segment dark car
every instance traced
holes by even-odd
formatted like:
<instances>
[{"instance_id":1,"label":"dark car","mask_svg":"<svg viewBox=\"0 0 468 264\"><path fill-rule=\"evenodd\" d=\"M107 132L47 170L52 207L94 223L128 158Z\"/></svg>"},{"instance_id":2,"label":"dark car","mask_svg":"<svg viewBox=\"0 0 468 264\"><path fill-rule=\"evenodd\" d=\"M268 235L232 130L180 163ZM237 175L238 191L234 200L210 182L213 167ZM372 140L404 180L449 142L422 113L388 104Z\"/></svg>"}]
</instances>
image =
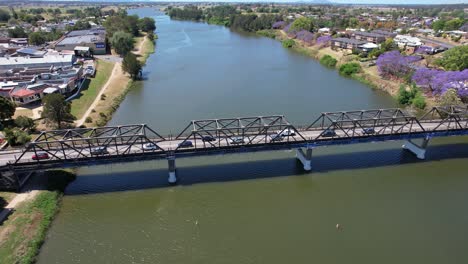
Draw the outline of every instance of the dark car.
<instances>
[{"instance_id":1,"label":"dark car","mask_svg":"<svg viewBox=\"0 0 468 264\"><path fill-rule=\"evenodd\" d=\"M178 144L178 148L184 148L193 147L193 145L192 141L186 140L188 141L184 141Z\"/></svg>"},{"instance_id":2,"label":"dark car","mask_svg":"<svg viewBox=\"0 0 468 264\"><path fill-rule=\"evenodd\" d=\"M375 132L374 128L364 128L363 131L364 134L370 135L375 134Z\"/></svg>"},{"instance_id":3,"label":"dark car","mask_svg":"<svg viewBox=\"0 0 468 264\"><path fill-rule=\"evenodd\" d=\"M336 132L332 129L327 129L323 131L322 134L323 137L331 137L336 136Z\"/></svg>"},{"instance_id":4,"label":"dark car","mask_svg":"<svg viewBox=\"0 0 468 264\"><path fill-rule=\"evenodd\" d=\"M42 160L49 159L49 155L45 152L37 152L36 154L32 156L32 159L35 160Z\"/></svg>"},{"instance_id":5,"label":"dark car","mask_svg":"<svg viewBox=\"0 0 468 264\"><path fill-rule=\"evenodd\" d=\"M90 155L100 155L107 154L109 153L106 146L100 146L98 147L92 148L90 153L92 154Z\"/></svg>"},{"instance_id":6,"label":"dark car","mask_svg":"<svg viewBox=\"0 0 468 264\"><path fill-rule=\"evenodd\" d=\"M202 139L203 142L209 142L216 141L216 139L212 136L206 135L208 136L203 136Z\"/></svg>"}]
</instances>

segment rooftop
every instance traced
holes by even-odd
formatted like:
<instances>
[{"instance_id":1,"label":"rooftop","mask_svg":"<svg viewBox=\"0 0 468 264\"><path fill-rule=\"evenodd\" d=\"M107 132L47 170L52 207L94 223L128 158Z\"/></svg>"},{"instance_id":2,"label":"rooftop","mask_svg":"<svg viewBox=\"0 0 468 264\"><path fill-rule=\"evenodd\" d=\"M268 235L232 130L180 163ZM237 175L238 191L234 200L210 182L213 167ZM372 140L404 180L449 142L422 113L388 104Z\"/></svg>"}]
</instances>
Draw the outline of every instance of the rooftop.
<instances>
[{"instance_id":1,"label":"rooftop","mask_svg":"<svg viewBox=\"0 0 468 264\"><path fill-rule=\"evenodd\" d=\"M24 65L43 64L55 64L59 63L68 64L72 65L73 55L64 55L66 54L58 55L49 55L47 54L43 57L39 58L17 57L0 57L0 66L8 66L13 67L17 66L20 67L24 67Z\"/></svg>"},{"instance_id":2,"label":"rooftop","mask_svg":"<svg viewBox=\"0 0 468 264\"><path fill-rule=\"evenodd\" d=\"M63 45L87 43L96 43L105 42L105 36L103 35L96 35L90 34L88 35L68 36L65 37L60 41L56 44L58 46Z\"/></svg>"},{"instance_id":3,"label":"rooftop","mask_svg":"<svg viewBox=\"0 0 468 264\"><path fill-rule=\"evenodd\" d=\"M366 43L365 41L355 40L357 39L341 38L336 38L334 39L331 40L333 41L341 42L351 44L361 45Z\"/></svg>"}]
</instances>

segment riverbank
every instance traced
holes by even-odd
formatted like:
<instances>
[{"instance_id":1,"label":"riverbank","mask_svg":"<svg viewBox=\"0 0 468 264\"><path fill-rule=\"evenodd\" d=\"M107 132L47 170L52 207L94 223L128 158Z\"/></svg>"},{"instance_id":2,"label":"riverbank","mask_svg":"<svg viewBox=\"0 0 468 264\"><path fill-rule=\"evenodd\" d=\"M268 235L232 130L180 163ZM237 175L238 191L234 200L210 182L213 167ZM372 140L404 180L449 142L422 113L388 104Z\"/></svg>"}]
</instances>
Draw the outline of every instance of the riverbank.
<instances>
[{"instance_id":1,"label":"riverbank","mask_svg":"<svg viewBox=\"0 0 468 264\"><path fill-rule=\"evenodd\" d=\"M112 114L116 111L128 92L136 86L140 85L140 81L132 80L122 69L122 62L116 62L113 69L112 74L107 83L105 89L102 89L100 94L95 99L92 105L90 106L85 114L76 124L78 126L84 125L88 127L99 126L105 126L111 118ZM154 41L150 40L147 35L141 37L136 39L135 44L136 48L133 52L144 65L147 59L155 50L155 45Z\"/></svg>"},{"instance_id":2,"label":"riverbank","mask_svg":"<svg viewBox=\"0 0 468 264\"><path fill-rule=\"evenodd\" d=\"M46 232L50 226L55 215L58 212L63 193L67 185L75 179L75 174L68 171L48 171L41 175L36 175L38 182L33 182L34 187L30 188L26 187L26 190L34 190L21 193L12 198L10 203L17 202L13 207L13 211L8 218L0 227L0 258L2 264L7 264L20 263L24 264L33 263L46 236Z\"/></svg>"}]
</instances>

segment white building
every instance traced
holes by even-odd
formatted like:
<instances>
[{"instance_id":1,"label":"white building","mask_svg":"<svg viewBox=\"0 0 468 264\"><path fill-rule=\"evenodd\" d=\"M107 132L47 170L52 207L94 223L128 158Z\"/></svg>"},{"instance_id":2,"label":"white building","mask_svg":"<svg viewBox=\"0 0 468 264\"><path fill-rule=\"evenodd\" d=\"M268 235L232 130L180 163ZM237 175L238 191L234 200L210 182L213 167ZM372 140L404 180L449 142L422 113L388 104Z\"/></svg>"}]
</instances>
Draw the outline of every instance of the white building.
<instances>
[{"instance_id":1,"label":"white building","mask_svg":"<svg viewBox=\"0 0 468 264\"><path fill-rule=\"evenodd\" d=\"M57 54L53 55L47 54L40 58L26 57L0 57L0 70L6 70L16 68L44 68L53 66L56 67L62 67L69 66L73 65L74 61L74 56L70 54Z\"/></svg>"}]
</instances>

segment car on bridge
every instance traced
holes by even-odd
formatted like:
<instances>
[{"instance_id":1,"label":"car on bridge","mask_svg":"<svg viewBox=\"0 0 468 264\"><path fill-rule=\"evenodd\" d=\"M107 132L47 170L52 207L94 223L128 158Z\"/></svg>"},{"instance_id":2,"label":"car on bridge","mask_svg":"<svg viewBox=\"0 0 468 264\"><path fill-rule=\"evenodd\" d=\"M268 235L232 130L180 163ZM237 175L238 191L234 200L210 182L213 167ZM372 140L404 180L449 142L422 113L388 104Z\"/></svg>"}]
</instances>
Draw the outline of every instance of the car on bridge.
<instances>
[{"instance_id":1,"label":"car on bridge","mask_svg":"<svg viewBox=\"0 0 468 264\"><path fill-rule=\"evenodd\" d=\"M184 141L178 144L178 148L184 148L193 147L193 145L192 141L187 140L185 141Z\"/></svg>"},{"instance_id":2,"label":"car on bridge","mask_svg":"<svg viewBox=\"0 0 468 264\"><path fill-rule=\"evenodd\" d=\"M375 134L375 129L373 128L364 128L363 131L364 134L370 135Z\"/></svg>"},{"instance_id":3,"label":"car on bridge","mask_svg":"<svg viewBox=\"0 0 468 264\"><path fill-rule=\"evenodd\" d=\"M332 137L336 136L336 133L334 129L326 129L322 132L322 136L325 137Z\"/></svg>"},{"instance_id":4,"label":"car on bridge","mask_svg":"<svg viewBox=\"0 0 468 264\"><path fill-rule=\"evenodd\" d=\"M203 142L209 142L216 141L216 138L212 136L208 135L207 136L203 136L202 139Z\"/></svg>"},{"instance_id":5,"label":"car on bridge","mask_svg":"<svg viewBox=\"0 0 468 264\"><path fill-rule=\"evenodd\" d=\"M230 143L233 144L238 145L236 144L241 144L245 143L244 138L242 137L235 137L231 138L231 139Z\"/></svg>"},{"instance_id":6,"label":"car on bridge","mask_svg":"<svg viewBox=\"0 0 468 264\"><path fill-rule=\"evenodd\" d=\"M42 160L49 159L49 157L48 153L44 152L38 152L32 156L32 159L35 160Z\"/></svg>"},{"instance_id":7,"label":"car on bridge","mask_svg":"<svg viewBox=\"0 0 468 264\"><path fill-rule=\"evenodd\" d=\"M107 154L109 153L107 149L107 146L100 146L98 147L92 148L90 153L92 154L90 155L102 155Z\"/></svg>"},{"instance_id":8,"label":"car on bridge","mask_svg":"<svg viewBox=\"0 0 468 264\"><path fill-rule=\"evenodd\" d=\"M291 136L295 136L296 135L294 130L290 128L285 128L287 129L277 131L277 134L283 137Z\"/></svg>"},{"instance_id":9,"label":"car on bridge","mask_svg":"<svg viewBox=\"0 0 468 264\"><path fill-rule=\"evenodd\" d=\"M152 143L148 143L143 145L143 150L146 151L153 151L158 149L158 146L156 144Z\"/></svg>"}]
</instances>

